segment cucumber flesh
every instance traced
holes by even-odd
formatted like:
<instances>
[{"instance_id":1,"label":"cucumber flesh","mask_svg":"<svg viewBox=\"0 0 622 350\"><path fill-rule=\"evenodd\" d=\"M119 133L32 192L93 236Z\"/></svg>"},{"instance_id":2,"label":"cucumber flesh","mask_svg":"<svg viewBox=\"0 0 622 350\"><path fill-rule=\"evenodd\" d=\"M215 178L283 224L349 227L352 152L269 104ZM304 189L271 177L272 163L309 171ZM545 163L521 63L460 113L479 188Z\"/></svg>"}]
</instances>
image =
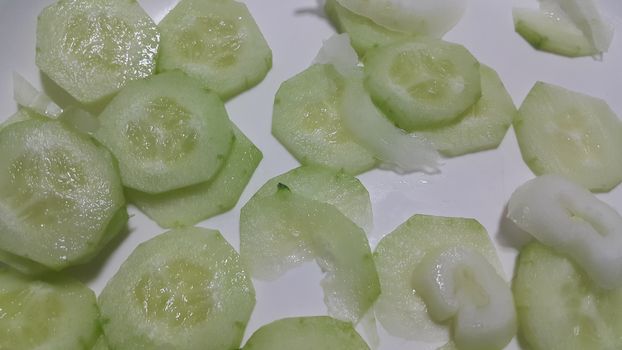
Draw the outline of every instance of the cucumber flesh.
<instances>
[{"instance_id":1,"label":"cucumber flesh","mask_svg":"<svg viewBox=\"0 0 622 350\"><path fill-rule=\"evenodd\" d=\"M250 279L238 261L238 254L217 231L190 227L164 233L138 246L108 283L99 297L104 332L110 348L122 350L127 349L204 349L208 350L237 349L240 345L245 328L255 303L255 293Z\"/></svg>"},{"instance_id":2,"label":"cucumber flesh","mask_svg":"<svg viewBox=\"0 0 622 350\"><path fill-rule=\"evenodd\" d=\"M33 86L23 77L17 73L13 71L13 83L14 99L21 107L33 110L35 112L51 118L56 118L62 113L62 109L51 100L50 97L38 90Z\"/></svg>"}]
</instances>

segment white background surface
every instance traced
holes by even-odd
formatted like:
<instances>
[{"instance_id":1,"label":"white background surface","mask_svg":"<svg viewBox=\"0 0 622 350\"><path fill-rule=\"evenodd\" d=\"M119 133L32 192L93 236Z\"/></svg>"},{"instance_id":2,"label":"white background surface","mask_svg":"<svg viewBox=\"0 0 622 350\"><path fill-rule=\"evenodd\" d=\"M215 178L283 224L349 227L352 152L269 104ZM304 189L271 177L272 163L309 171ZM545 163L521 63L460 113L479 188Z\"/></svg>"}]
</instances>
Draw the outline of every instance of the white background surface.
<instances>
[{"instance_id":1,"label":"white background surface","mask_svg":"<svg viewBox=\"0 0 622 350\"><path fill-rule=\"evenodd\" d=\"M517 248L523 240L503 218L507 199L516 187L533 176L521 159L514 134L511 129L498 149L446 160L440 175L415 174L402 176L385 171L375 170L358 176L370 193L373 205L375 226L370 241L373 248L379 239L415 213L476 218L486 227L498 250L508 277L512 274ZM587 58L570 59L536 51L513 31L511 6L537 7L536 0L469 0L469 6L464 17L445 39L463 44L482 62L497 70L518 107L534 82L541 80L605 99L618 116L622 117L622 3L618 0L602 0L602 9L616 26L616 35L609 51L602 62ZM234 247L239 248L238 221L240 208L267 179L297 166L298 162L269 134L274 95L280 83L308 67L324 39L335 31L326 20L317 16L315 0L245 0L273 51L273 68L262 84L226 103L231 118L240 128L264 153L264 158L237 206L230 212L203 222L201 226L219 229ZM51 0L0 0L0 121L7 118L17 109L12 97L11 71L17 71L38 87L45 86L34 63L36 18L38 13ZM255 281L257 304L248 327L245 339L261 325L282 317L326 314L319 282L322 274L313 263L291 271L277 281L269 283ZM86 266L70 269L70 273L85 281L98 293L137 244L164 231L134 208L130 208L129 233L119 238L91 263ZM439 345L410 342L390 337L380 328L381 350L434 349ZM157 23L172 6L176 0L141 0L141 4ZM598 196L622 212L622 188L618 187L611 192ZM64 97L56 91L47 90L62 106ZM514 340L507 349L520 349Z\"/></svg>"}]
</instances>

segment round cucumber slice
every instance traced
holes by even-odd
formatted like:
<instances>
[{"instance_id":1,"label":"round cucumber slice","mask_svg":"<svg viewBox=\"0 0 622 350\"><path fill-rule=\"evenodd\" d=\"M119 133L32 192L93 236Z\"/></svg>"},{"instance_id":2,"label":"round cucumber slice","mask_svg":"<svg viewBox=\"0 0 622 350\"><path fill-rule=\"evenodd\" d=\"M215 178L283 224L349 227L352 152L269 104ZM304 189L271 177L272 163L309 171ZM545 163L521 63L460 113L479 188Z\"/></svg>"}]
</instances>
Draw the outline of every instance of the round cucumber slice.
<instances>
[{"instance_id":1,"label":"round cucumber slice","mask_svg":"<svg viewBox=\"0 0 622 350\"><path fill-rule=\"evenodd\" d=\"M255 303L255 292L250 279L239 263L237 253L217 231L200 228L189 227L170 231L160 235L138 246L108 283L99 297L103 328L110 347L114 349L199 349L210 350L237 349L240 345L245 328Z\"/></svg>"}]
</instances>

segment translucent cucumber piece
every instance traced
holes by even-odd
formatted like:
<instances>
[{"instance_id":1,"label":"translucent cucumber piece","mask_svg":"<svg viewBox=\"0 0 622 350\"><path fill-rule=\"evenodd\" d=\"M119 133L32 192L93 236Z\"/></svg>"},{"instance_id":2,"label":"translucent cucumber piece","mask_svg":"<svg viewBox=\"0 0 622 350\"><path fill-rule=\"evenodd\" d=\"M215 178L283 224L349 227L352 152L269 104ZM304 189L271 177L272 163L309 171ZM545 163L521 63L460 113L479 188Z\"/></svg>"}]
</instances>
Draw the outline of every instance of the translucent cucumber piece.
<instances>
[{"instance_id":1,"label":"translucent cucumber piece","mask_svg":"<svg viewBox=\"0 0 622 350\"><path fill-rule=\"evenodd\" d=\"M166 232L138 246L108 283L99 297L103 328L110 348L118 350L131 349L186 349L227 350L238 349L247 323L255 303L255 293L251 280L238 261L238 254L217 231L200 228L190 227Z\"/></svg>"},{"instance_id":2,"label":"translucent cucumber piece","mask_svg":"<svg viewBox=\"0 0 622 350\"><path fill-rule=\"evenodd\" d=\"M495 268L499 275L504 275L495 250L484 227L473 219L441 217L422 215L414 215L379 242L374 253L374 259L379 275L382 292L375 306L376 316L388 333L404 338L428 341L448 340L448 330L446 326L435 323L428 315L426 305L421 297L414 291L413 280L413 273L427 253L457 246L470 249L484 256Z\"/></svg>"},{"instance_id":3,"label":"translucent cucumber piece","mask_svg":"<svg viewBox=\"0 0 622 350\"><path fill-rule=\"evenodd\" d=\"M38 18L37 31L36 64L41 70L81 103L93 103L113 94L129 81L147 77L155 71L155 60L159 44L159 33L157 27L136 1L132 0L60 0L43 10Z\"/></svg>"},{"instance_id":4,"label":"translucent cucumber piece","mask_svg":"<svg viewBox=\"0 0 622 350\"><path fill-rule=\"evenodd\" d=\"M11 124L0 131L0 250L35 262L55 270L86 261L102 249L105 244L122 229L128 218L118 171L109 152L93 143L87 136L75 132L59 122L51 120L33 119Z\"/></svg>"},{"instance_id":5,"label":"translucent cucumber piece","mask_svg":"<svg viewBox=\"0 0 622 350\"><path fill-rule=\"evenodd\" d=\"M331 64L316 64L283 83L277 92L275 98L272 123L272 133L302 164L321 165L335 169L341 169L350 174L357 174L373 168L376 164L376 160L370 151L357 143L348 130L344 128L340 114L340 105L342 98L344 79Z\"/></svg>"},{"instance_id":6,"label":"translucent cucumber piece","mask_svg":"<svg viewBox=\"0 0 622 350\"><path fill-rule=\"evenodd\" d=\"M324 316L288 318L278 320L263 326L253 333L245 345L242 350L287 350L291 349L302 350L332 349L347 350L370 350L365 342L350 323L345 322Z\"/></svg>"},{"instance_id":7,"label":"translucent cucumber piece","mask_svg":"<svg viewBox=\"0 0 622 350\"><path fill-rule=\"evenodd\" d=\"M95 295L88 287L77 281L63 276L51 275L37 279L20 274L7 268L0 267L0 349L55 349L78 350L89 349L96 341L100 333L98 321L99 313Z\"/></svg>"},{"instance_id":8,"label":"translucent cucumber piece","mask_svg":"<svg viewBox=\"0 0 622 350\"><path fill-rule=\"evenodd\" d=\"M285 184L278 184L278 190L272 195L252 198L241 210L240 223L240 256L254 277L265 279L276 278L287 270L303 262L314 259L326 274L321 283L324 290L324 298L330 315L342 320L357 323L373 304L380 292L377 274L365 232L340 212L335 206L306 198L293 192Z\"/></svg>"},{"instance_id":9,"label":"translucent cucumber piece","mask_svg":"<svg viewBox=\"0 0 622 350\"><path fill-rule=\"evenodd\" d=\"M111 102L99 117L101 124L95 135L99 141L109 148L118 160L123 184L130 188L149 193L158 193L192 185L210 180L221 168L230 151L234 138L230 122L222 101L215 95L202 89L200 85L183 73L177 71L162 74L128 84Z\"/></svg>"},{"instance_id":10,"label":"translucent cucumber piece","mask_svg":"<svg viewBox=\"0 0 622 350\"><path fill-rule=\"evenodd\" d=\"M514 121L514 128L524 161L536 175L549 174L558 174L593 191L608 191L622 181L622 158L618 155L622 147L622 124L605 101L557 86L537 81L523 102Z\"/></svg>"},{"instance_id":11,"label":"translucent cucumber piece","mask_svg":"<svg viewBox=\"0 0 622 350\"><path fill-rule=\"evenodd\" d=\"M594 349L612 350L622 348L622 322L619 311L622 306L622 289L606 291L595 286L573 263L537 242L533 242L524 248L519 255L513 289L520 324L519 331L532 350L571 350Z\"/></svg>"},{"instance_id":12,"label":"translucent cucumber piece","mask_svg":"<svg viewBox=\"0 0 622 350\"><path fill-rule=\"evenodd\" d=\"M165 71L179 69L198 80L207 88L215 92L223 99L227 99L258 84L266 75L272 64L272 53L261 32L245 5L239 2L230 0L181 0L158 25L162 33L161 40L161 48L158 59L158 71Z\"/></svg>"},{"instance_id":13,"label":"translucent cucumber piece","mask_svg":"<svg viewBox=\"0 0 622 350\"><path fill-rule=\"evenodd\" d=\"M407 131L412 131L418 128L426 128L440 125L456 119L480 98L481 92L479 63L466 48L460 45L430 38L418 38L401 41L369 51L364 59L366 78L366 85L373 100L397 126Z\"/></svg>"},{"instance_id":14,"label":"translucent cucumber piece","mask_svg":"<svg viewBox=\"0 0 622 350\"><path fill-rule=\"evenodd\" d=\"M62 109L51 100L50 97L38 90L33 86L23 77L19 74L13 71L13 96L18 105L26 109L28 109L51 118L55 118L62 113Z\"/></svg>"},{"instance_id":15,"label":"translucent cucumber piece","mask_svg":"<svg viewBox=\"0 0 622 350\"><path fill-rule=\"evenodd\" d=\"M445 156L451 157L496 148L502 141L517 112L513 102L498 75L492 68L481 64L480 69L482 97L455 121L449 124L437 127L415 131L414 134L422 136L429 140L438 151Z\"/></svg>"},{"instance_id":16,"label":"translucent cucumber piece","mask_svg":"<svg viewBox=\"0 0 622 350\"><path fill-rule=\"evenodd\" d=\"M210 181L171 191L158 194L151 194L130 189L126 191L129 200L162 227L170 228L193 225L201 221L229 210L234 207L262 158L262 153L239 129L232 124L235 137L231 152L222 168Z\"/></svg>"}]
</instances>

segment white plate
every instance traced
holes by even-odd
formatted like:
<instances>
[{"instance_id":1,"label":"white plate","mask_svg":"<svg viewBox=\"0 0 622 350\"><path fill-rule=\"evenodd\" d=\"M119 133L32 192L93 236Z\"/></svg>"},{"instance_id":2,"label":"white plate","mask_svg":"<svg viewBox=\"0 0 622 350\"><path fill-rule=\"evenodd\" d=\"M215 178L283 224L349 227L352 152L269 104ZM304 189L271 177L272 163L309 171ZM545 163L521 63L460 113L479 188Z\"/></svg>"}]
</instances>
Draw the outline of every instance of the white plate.
<instances>
[{"instance_id":1,"label":"white plate","mask_svg":"<svg viewBox=\"0 0 622 350\"><path fill-rule=\"evenodd\" d=\"M503 218L505 203L515 188L533 176L521 159L514 134L511 129L498 149L446 160L440 175L415 174L403 176L384 171L376 170L358 176L370 192L373 204L375 227L370 241L373 247L382 237L415 213L476 218L485 226L496 245L507 275L511 277L520 236L514 235ZM570 59L536 51L514 32L511 14L511 6L536 7L536 0L470 0L466 14L459 23L445 38L463 44L481 61L497 70L518 106L535 81L542 80L605 99L618 115L622 117L622 4L619 0L602 0L602 8L616 25L616 36L603 61L596 61L591 58ZM308 67L324 39L335 32L327 21L317 15L315 0L246 0L247 4L273 51L273 69L260 85L226 103L231 118L264 153L264 158L237 206L230 212L203 222L201 226L219 229L233 246L239 247L238 222L240 208L267 179L297 166L297 162L270 134L271 113L274 95L280 83ZM0 121L7 118L17 109L12 97L11 71L17 71L38 87L42 87L41 76L34 63L36 15L51 0L0 0ZM246 338L262 325L281 317L326 314L319 282L321 275L318 267L311 263L291 271L277 281L269 283L256 281L257 304L246 332ZM130 234L117 240L90 264L69 271L99 292L137 244L165 231L131 207ZM439 345L411 342L389 336L380 328L381 350L434 349ZM176 0L142 0L141 4L157 22L172 8ZM609 193L598 196L622 211L622 190L620 186ZM520 349L514 340L507 349Z\"/></svg>"}]
</instances>

